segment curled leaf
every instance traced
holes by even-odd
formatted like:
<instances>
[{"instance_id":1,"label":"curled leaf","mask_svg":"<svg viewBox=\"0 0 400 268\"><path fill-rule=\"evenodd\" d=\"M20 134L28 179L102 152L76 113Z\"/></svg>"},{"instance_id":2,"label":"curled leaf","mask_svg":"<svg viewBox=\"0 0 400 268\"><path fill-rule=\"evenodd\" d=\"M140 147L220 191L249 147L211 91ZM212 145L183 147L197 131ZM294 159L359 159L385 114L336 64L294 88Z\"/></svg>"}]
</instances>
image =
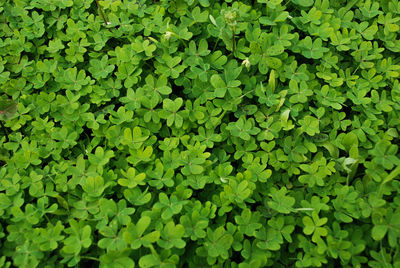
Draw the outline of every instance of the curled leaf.
<instances>
[{"instance_id":1,"label":"curled leaf","mask_svg":"<svg viewBox=\"0 0 400 268\"><path fill-rule=\"evenodd\" d=\"M13 100L7 99L1 99L0 102L0 120L6 121L7 120L13 116L16 113L17 109L17 105Z\"/></svg>"}]
</instances>

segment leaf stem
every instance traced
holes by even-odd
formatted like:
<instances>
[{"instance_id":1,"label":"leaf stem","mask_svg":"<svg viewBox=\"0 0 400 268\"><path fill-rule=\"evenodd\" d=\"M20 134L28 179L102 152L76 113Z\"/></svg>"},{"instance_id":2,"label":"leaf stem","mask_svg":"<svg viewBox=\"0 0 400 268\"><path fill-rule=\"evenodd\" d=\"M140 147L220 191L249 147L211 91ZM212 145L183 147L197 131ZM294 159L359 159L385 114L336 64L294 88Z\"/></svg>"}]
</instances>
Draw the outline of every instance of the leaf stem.
<instances>
[{"instance_id":1,"label":"leaf stem","mask_svg":"<svg viewBox=\"0 0 400 268\"><path fill-rule=\"evenodd\" d=\"M213 53L215 50L220 39L219 35L217 40L218 41L216 41L213 49L211 53Z\"/></svg>"},{"instance_id":2,"label":"leaf stem","mask_svg":"<svg viewBox=\"0 0 400 268\"><path fill-rule=\"evenodd\" d=\"M232 103L233 103L242 98L246 96L246 95L251 93L255 91L255 89L253 89L236 98Z\"/></svg>"},{"instance_id":3,"label":"leaf stem","mask_svg":"<svg viewBox=\"0 0 400 268\"><path fill-rule=\"evenodd\" d=\"M186 48L188 48L187 44L186 44L182 38L177 34L175 32L171 32L171 35L176 37L184 46Z\"/></svg>"},{"instance_id":4,"label":"leaf stem","mask_svg":"<svg viewBox=\"0 0 400 268\"><path fill-rule=\"evenodd\" d=\"M314 208L295 208L292 210L297 211L314 211Z\"/></svg>"},{"instance_id":5,"label":"leaf stem","mask_svg":"<svg viewBox=\"0 0 400 268\"><path fill-rule=\"evenodd\" d=\"M108 24L108 22L99 3L98 0L95 0L96 3L98 7L100 14L104 21L107 26Z\"/></svg>"},{"instance_id":6,"label":"leaf stem","mask_svg":"<svg viewBox=\"0 0 400 268\"><path fill-rule=\"evenodd\" d=\"M94 257L88 256L81 256L82 259L86 259L93 260L99 262L100 262L100 259Z\"/></svg>"},{"instance_id":7,"label":"leaf stem","mask_svg":"<svg viewBox=\"0 0 400 268\"><path fill-rule=\"evenodd\" d=\"M394 179L396 176L400 175L400 166L397 166L384 180L382 184L382 185L387 183Z\"/></svg>"},{"instance_id":8,"label":"leaf stem","mask_svg":"<svg viewBox=\"0 0 400 268\"><path fill-rule=\"evenodd\" d=\"M255 89L254 89L252 90L251 90L247 92L233 100L230 104L231 106L229 107L232 107L232 104L236 102L238 100L242 98L248 94L255 91ZM221 114L217 119L218 121L217 120L218 124L217 125L219 124L225 114L226 114L227 110L224 110Z\"/></svg>"},{"instance_id":9,"label":"leaf stem","mask_svg":"<svg viewBox=\"0 0 400 268\"><path fill-rule=\"evenodd\" d=\"M392 170L390 174L385 178L379 187L379 196L383 196L382 195L383 188L385 184L391 181L395 178L400 175L400 166L398 166L393 170Z\"/></svg>"},{"instance_id":10,"label":"leaf stem","mask_svg":"<svg viewBox=\"0 0 400 268\"><path fill-rule=\"evenodd\" d=\"M234 58L235 56L235 27L233 27L231 28L232 32L232 40L233 42L232 47L232 51Z\"/></svg>"},{"instance_id":11,"label":"leaf stem","mask_svg":"<svg viewBox=\"0 0 400 268\"><path fill-rule=\"evenodd\" d=\"M386 261L386 258L383 252L382 239L380 242L380 252L385 265L386 268L388 264ZM386 251L385 252L386 254Z\"/></svg>"},{"instance_id":12,"label":"leaf stem","mask_svg":"<svg viewBox=\"0 0 400 268\"><path fill-rule=\"evenodd\" d=\"M291 0L287 0L283 6L284 7L286 7L287 4L291 2Z\"/></svg>"},{"instance_id":13,"label":"leaf stem","mask_svg":"<svg viewBox=\"0 0 400 268\"><path fill-rule=\"evenodd\" d=\"M50 220L46 214L44 214L44 216L48 222L49 224L53 226Z\"/></svg>"},{"instance_id":14,"label":"leaf stem","mask_svg":"<svg viewBox=\"0 0 400 268\"><path fill-rule=\"evenodd\" d=\"M360 66L359 64L353 72L352 75L354 75L359 68Z\"/></svg>"},{"instance_id":15,"label":"leaf stem","mask_svg":"<svg viewBox=\"0 0 400 268\"><path fill-rule=\"evenodd\" d=\"M4 125L2 121L0 121L0 124L3 130L4 134L6 138L6 142L9 142L8 134Z\"/></svg>"}]
</instances>

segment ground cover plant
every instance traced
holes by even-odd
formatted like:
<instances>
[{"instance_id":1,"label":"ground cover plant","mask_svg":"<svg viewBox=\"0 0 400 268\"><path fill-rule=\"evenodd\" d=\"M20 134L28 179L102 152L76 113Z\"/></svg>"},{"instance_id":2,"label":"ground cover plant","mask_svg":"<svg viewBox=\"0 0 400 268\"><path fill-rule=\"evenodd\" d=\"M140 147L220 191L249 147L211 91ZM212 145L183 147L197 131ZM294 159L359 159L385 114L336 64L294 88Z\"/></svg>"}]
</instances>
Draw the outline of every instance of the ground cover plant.
<instances>
[{"instance_id":1,"label":"ground cover plant","mask_svg":"<svg viewBox=\"0 0 400 268\"><path fill-rule=\"evenodd\" d=\"M398 152L400 124L400 30L400 2L396 0L282 0L234 1L186 0L170 1L120 0L2 0L0 8L0 267L375 267L400 267L400 157Z\"/></svg>"}]
</instances>

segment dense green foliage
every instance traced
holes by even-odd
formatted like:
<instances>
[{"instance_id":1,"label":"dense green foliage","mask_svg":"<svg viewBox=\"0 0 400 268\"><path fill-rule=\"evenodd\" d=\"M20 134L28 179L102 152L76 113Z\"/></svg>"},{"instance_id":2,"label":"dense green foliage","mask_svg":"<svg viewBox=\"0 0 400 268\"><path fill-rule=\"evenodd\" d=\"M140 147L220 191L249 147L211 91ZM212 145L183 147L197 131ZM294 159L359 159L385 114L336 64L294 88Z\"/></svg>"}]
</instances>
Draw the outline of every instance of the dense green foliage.
<instances>
[{"instance_id":1,"label":"dense green foliage","mask_svg":"<svg viewBox=\"0 0 400 268\"><path fill-rule=\"evenodd\" d=\"M400 0L260 0L256 1L166 0L157 1L111 0L1 0L0 6L0 119L3 126L0 135L0 267L231 267L400 267L400 159L398 150L400 125Z\"/></svg>"}]
</instances>

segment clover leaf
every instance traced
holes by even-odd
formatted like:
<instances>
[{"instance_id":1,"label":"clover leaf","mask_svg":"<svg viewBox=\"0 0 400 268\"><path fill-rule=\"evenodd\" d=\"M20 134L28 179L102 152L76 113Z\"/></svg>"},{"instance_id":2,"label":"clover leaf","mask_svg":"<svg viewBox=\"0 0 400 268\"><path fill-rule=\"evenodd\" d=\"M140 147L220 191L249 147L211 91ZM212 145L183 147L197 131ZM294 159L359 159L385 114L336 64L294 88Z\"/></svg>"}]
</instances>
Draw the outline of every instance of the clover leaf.
<instances>
[{"instance_id":1,"label":"clover leaf","mask_svg":"<svg viewBox=\"0 0 400 268\"><path fill-rule=\"evenodd\" d=\"M163 110L159 112L159 116L162 118L167 120L167 125L171 127L174 123L177 128L178 128L182 127L183 123L183 119L182 112L178 112L181 107L183 103L183 99L181 98L176 98L175 100L165 99L163 102Z\"/></svg>"},{"instance_id":2,"label":"clover leaf","mask_svg":"<svg viewBox=\"0 0 400 268\"><path fill-rule=\"evenodd\" d=\"M253 118L246 120L244 116L242 116L234 123L229 123L229 124L226 129L229 130L232 135L240 138L244 140L250 140L251 135L255 135L260 132L260 129L254 126L255 125L254 120Z\"/></svg>"},{"instance_id":3,"label":"clover leaf","mask_svg":"<svg viewBox=\"0 0 400 268\"><path fill-rule=\"evenodd\" d=\"M212 257L216 257L220 256L223 258L228 258L228 250L233 242L233 238L231 234L229 233L221 226L214 230L213 230L209 228L207 230L207 239L204 245L204 247L207 251L209 256Z\"/></svg>"},{"instance_id":4,"label":"clover leaf","mask_svg":"<svg viewBox=\"0 0 400 268\"><path fill-rule=\"evenodd\" d=\"M108 64L108 56L106 55L102 57L101 60L95 59L91 60L90 63L91 67L88 69L95 79L96 78L105 78L114 70L115 66L116 65Z\"/></svg>"},{"instance_id":5,"label":"clover leaf","mask_svg":"<svg viewBox=\"0 0 400 268\"><path fill-rule=\"evenodd\" d=\"M313 213L312 211L312 218L308 216L303 217L302 222L303 220L304 227L303 232L307 235L311 235L312 233L312 241L316 242L318 238L322 236L326 236L328 232L327 231L324 227L322 227L327 221L329 219L325 218L319 218L318 214L314 211Z\"/></svg>"},{"instance_id":6,"label":"clover leaf","mask_svg":"<svg viewBox=\"0 0 400 268\"><path fill-rule=\"evenodd\" d=\"M151 218L147 216L143 216L135 223L137 224L130 223L125 230L123 234L123 238L126 243L130 244L132 249L139 249L142 245L146 247L150 247L152 243L156 242L160 236L160 231L155 231L145 234L144 233L149 226L151 222Z\"/></svg>"}]
</instances>

